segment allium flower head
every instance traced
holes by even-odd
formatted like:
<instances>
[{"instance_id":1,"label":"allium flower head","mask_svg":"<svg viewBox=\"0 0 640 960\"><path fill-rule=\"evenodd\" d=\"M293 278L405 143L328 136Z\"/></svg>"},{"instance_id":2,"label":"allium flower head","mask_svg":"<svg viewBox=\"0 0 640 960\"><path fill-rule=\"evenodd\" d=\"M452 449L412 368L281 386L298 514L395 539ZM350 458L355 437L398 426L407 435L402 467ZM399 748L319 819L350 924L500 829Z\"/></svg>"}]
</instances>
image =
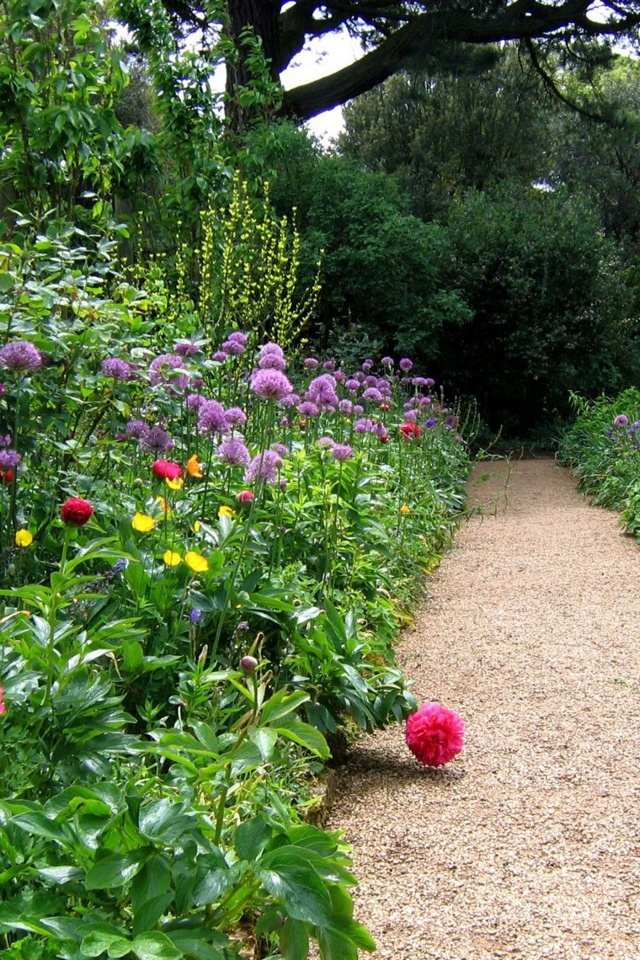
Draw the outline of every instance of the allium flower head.
<instances>
[{"instance_id":1,"label":"allium flower head","mask_svg":"<svg viewBox=\"0 0 640 960\"><path fill-rule=\"evenodd\" d=\"M228 425L232 427L239 427L244 425L247 421L247 414L239 407L230 407L225 412L225 418Z\"/></svg>"},{"instance_id":2,"label":"allium flower head","mask_svg":"<svg viewBox=\"0 0 640 960\"><path fill-rule=\"evenodd\" d=\"M224 441L218 446L217 450L218 456L221 462L231 466L247 466L250 462L250 454L245 444L241 438L235 437Z\"/></svg>"},{"instance_id":3,"label":"allium flower head","mask_svg":"<svg viewBox=\"0 0 640 960\"><path fill-rule=\"evenodd\" d=\"M357 392L360 388L360 383L356 378L351 378L346 380L345 387L348 391L353 393Z\"/></svg>"},{"instance_id":4,"label":"allium flower head","mask_svg":"<svg viewBox=\"0 0 640 960\"><path fill-rule=\"evenodd\" d=\"M237 340L228 339L221 344L221 351L227 356L239 356L243 354L245 350L245 345Z\"/></svg>"},{"instance_id":5,"label":"allium flower head","mask_svg":"<svg viewBox=\"0 0 640 960\"><path fill-rule=\"evenodd\" d=\"M616 416L613 422L614 426L619 427L628 425L629 421L627 415L621 414Z\"/></svg>"},{"instance_id":6,"label":"allium flower head","mask_svg":"<svg viewBox=\"0 0 640 960\"><path fill-rule=\"evenodd\" d=\"M458 714L436 702L429 702L408 717L406 727L406 742L410 750L422 764L435 767L445 764L459 753L463 746L465 723Z\"/></svg>"},{"instance_id":7,"label":"allium flower head","mask_svg":"<svg viewBox=\"0 0 640 960\"><path fill-rule=\"evenodd\" d=\"M394 362L393 358L389 356L386 356L382 358L381 362L383 366L386 366L393 367L394 363Z\"/></svg>"},{"instance_id":8,"label":"allium flower head","mask_svg":"<svg viewBox=\"0 0 640 960\"><path fill-rule=\"evenodd\" d=\"M142 421L138 420L133 420L126 423L125 433L130 438L140 440L145 437L149 430L148 425Z\"/></svg>"},{"instance_id":9,"label":"allium flower head","mask_svg":"<svg viewBox=\"0 0 640 960\"><path fill-rule=\"evenodd\" d=\"M199 348L197 344L190 340L181 339L175 342L174 349L176 354L182 357L186 357L191 356L198 352Z\"/></svg>"},{"instance_id":10,"label":"allium flower head","mask_svg":"<svg viewBox=\"0 0 640 960\"><path fill-rule=\"evenodd\" d=\"M407 358L402 358L399 362L399 368L405 373L412 369L413 363L411 359Z\"/></svg>"},{"instance_id":11,"label":"allium flower head","mask_svg":"<svg viewBox=\"0 0 640 960\"><path fill-rule=\"evenodd\" d=\"M275 369L283 372L286 369L287 365L285 358L281 351L277 352L275 350L264 352L264 347L258 361L258 367L261 369Z\"/></svg>"},{"instance_id":12,"label":"allium flower head","mask_svg":"<svg viewBox=\"0 0 640 960\"><path fill-rule=\"evenodd\" d=\"M94 512L93 506L85 499L73 497L67 500L63 505L60 512L62 520L66 524L81 527L85 525L90 519Z\"/></svg>"},{"instance_id":13,"label":"allium flower head","mask_svg":"<svg viewBox=\"0 0 640 960\"><path fill-rule=\"evenodd\" d=\"M312 418L318 416L320 412L318 406L311 401L307 400L300 403L298 407L298 412L303 416Z\"/></svg>"},{"instance_id":14,"label":"allium flower head","mask_svg":"<svg viewBox=\"0 0 640 960\"><path fill-rule=\"evenodd\" d=\"M227 337L227 341L240 343L244 347L246 347L248 340L248 335L243 332L239 331L234 331Z\"/></svg>"},{"instance_id":15,"label":"allium flower head","mask_svg":"<svg viewBox=\"0 0 640 960\"><path fill-rule=\"evenodd\" d=\"M316 369L319 365L319 361L313 357L309 357L304 359L304 367L308 369Z\"/></svg>"},{"instance_id":16,"label":"allium flower head","mask_svg":"<svg viewBox=\"0 0 640 960\"><path fill-rule=\"evenodd\" d=\"M186 407L188 411L192 412L198 410L203 403L206 402L206 398L202 395L197 393L189 393L186 399Z\"/></svg>"},{"instance_id":17,"label":"allium flower head","mask_svg":"<svg viewBox=\"0 0 640 960\"><path fill-rule=\"evenodd\" d=\"M228 359L228 355L223 349L218 351L214 352L212 356L212 360L216 362L221 363Z\"/></svg>"},{"instance_id":18,"label":"allium flower head","mask_svg":"<svg viewBox=\"0 0 640 960\"><path fill-rule=\"evenodd\" d=\"M345 399L339 402L338 408L340 412L348 416L353 412L353 404L351 400Z\"/></svg>"},{"instance_id":19,"label":"allium flower head","mask_svg":"<svg viewBox=\"0 0 640 960\"><path fill-rule=\"evenodd\" d=\"M339 401L336 391L336 382L334 377L329 374L323 374L313 379L310 383L307 392L306 398L317 405L321 409L325 409L331 407L336 407Z\"/></svg>"},{"instance_id":20,"label":"allium flower head","mask_svg":"<svg viewBox=\"0 0 640 960\"><path fill-rule=\"evenodd\" d=\"M227 432L228 428L225 411L221 403L215 400L205 400L199 407L198 412L199 416L198 421L199 431L206 434L213 433L223 433Z\"/></svg>"},{"instance_id":21,"label":"allium flower head","mask_svg":"<svg viewBox=\"0 0 640 960\"><path fill-rule=\"evenodd\" d=\"M362 399L369 402L378 403L382 402L383 397L380 391L375 387L369 387L362 393Z\"/></svg>"},{"instance_id":22,"label":"allium flower head","mask_svg":"<svg viewBox=\"0 0 640 960\"><path fill-rule=\"evenodd\" d=\"M144 450L158 454L172 450L174 446L174 442L165 430L158 426L148 428L140 437L140 445Z\"/></svg>"},{"instance_id":23,"label":"allium flower head","mask_svg":"<svg viewBox=\"0 0 640 960\"><path fill-rule=\"evenodd\" d=\"M42 365L42 357L40 353L34 345L27 341L13 341L3 346L0 350L0 366L10 370L33 371Z\"/></svg>"},{"instance_id":24,"label":"allium flower head","mask_svg":"<svg viewBox=\"0 0 640 960\"><path fill-rule=\"evenodd\" d=\"M174 372L183 368L183 361L181 357L174 354L166 354L156 358L149 364L149 380L153 387L165 383L174 391L179 392L183 392L187 388L189 381L189 375L184 372L178 373Z\"/></svg>"},{"instance_id":25,"label":"allium flower head","mask_svg":"<svg viewBox=\"0 0 640 960\"><path fill-rule=\"evenodd\" d=\"M428 428L433 428L437 426L438 422L437 418L428 418L425 422L425 427Z\"/></svg>"},{"instance_id":26,"label":"allium flower head","mask_svg":"<svg viewBox=\"0 0 640 960\"><path fill-rule=\"evenodd\" d=\"M362 368L364 371L368 371L372 369L374 365L373 361L370 359L366 359L362 364Z\"/></svg>"},{"instance_id":27,"label":"allium flower head","mask_svg":"<svg viewBox=\"0 0 640 960\"><path fill-rule=\"evenodd\" d=\"M283 462L281 458L275 451L270 450L266 450L252 459L245 473L244 478L246 483L258 482L273 484L277 482L277 472L283 467Z\"/></svg>"},{"instance_id":28,"label":"allium flower head","mask_svg":"<svg viewBox=\"0 0 640 960\"><path fill-rule=\"evenodd\" d=\"M101 364L101 372L104 377L120 381L127 381L131 379L133 375L133 368L131 364L124 360L118 357L110 357L103 360Z\"/></svg>"},{"instance_id":29,"label":"allium flower head","mask_svg":"<svg viewBox=\"0 0 640 960\"><path fill-rule=\"evenodd\" d=\"M256 394L264 399L272 399L279 400L292 392L292 386L285 374L278 370L271 368L266 369L258 369L252 375L250 381L251 388Z\"/></svg>"},{"instance_id":30,"label":"allium flower head","mask_svg":"<svg viewBox=\"0 0 640 960\"><path fill-rule=\"evenodd\" d=\"M335 443L332 448L332 456L339 462L344 462L352 458L354 454L353 448L346 444Z\"/></svg>"},{"instance_id":31,"label":"allium flower head","mask_svg":"<svg viewBox=\"0 0 640 960\"><path fill-rule=\"evenodd\" d=\"M17 451L10 449L0 449L0 471L7 472L5 471L15 469L19 464L21 460L21 456Z\"/></svg>"}]
</instances>

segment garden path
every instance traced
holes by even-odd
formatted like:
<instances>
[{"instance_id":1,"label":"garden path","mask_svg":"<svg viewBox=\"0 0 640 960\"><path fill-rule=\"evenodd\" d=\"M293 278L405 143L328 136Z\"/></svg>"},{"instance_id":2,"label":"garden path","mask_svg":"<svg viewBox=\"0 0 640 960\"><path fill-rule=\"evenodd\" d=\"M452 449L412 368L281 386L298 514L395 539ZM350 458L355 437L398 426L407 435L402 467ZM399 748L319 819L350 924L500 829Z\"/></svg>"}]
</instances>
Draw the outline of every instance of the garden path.
<instances>
[{"instance_id":1,"label":"garden path","mask_svg":"<svg viewBox=\"0 0 640 960\"><path fill-rule=\"evenodd\" d=\"M459 712L467 722L466 748L450 765L435 771L420 767L407 750L399 727L359 739L338 775L328 827L343 829L353 847L354 870L361 883L355 894L357 919L369 926L378 944L375 960L489 960L493 958L576 960L640 960L640 605L638 544L620 532L615 514L590 506L577 492L570 474L550 459L479 464L470 481L471 497L484 505L484 515L470 518L429 584L430 594L398 651L399 662L412 679L418 700L437 700Z\"/></svg>"}]
</instances>

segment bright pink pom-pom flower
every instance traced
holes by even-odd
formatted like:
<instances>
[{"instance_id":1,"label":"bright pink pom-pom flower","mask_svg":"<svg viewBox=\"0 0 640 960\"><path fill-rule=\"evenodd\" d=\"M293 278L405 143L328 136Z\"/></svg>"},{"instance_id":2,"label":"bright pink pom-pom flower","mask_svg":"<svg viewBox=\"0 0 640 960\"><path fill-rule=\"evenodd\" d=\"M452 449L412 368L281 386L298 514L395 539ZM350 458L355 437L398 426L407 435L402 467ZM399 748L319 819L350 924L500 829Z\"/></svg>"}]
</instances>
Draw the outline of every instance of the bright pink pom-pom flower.
<instances>
[{"instance_id":1,"label":"bright pink pom-pom flower","mask_svg":"<svg viewBox=\"0 0 640 960\"><path fill-rule=\"evenodd\" d=\"M94 508L89 502L81 498L74 497L67 500L61 508L60 512L62 520L66 524L81 527L85 525L94 513Z\"/></svg>"},{"instance_id":2,"label":"bright pink pom-pom flower","mask_svg":"<svg viewBox=\"0 0 640 960\"><path fill-rule=\"evenodd\" d=\"M418 760L425 765L437 767L445 764L459 753L463 746L465 723L458 714L436 702L428 702L408 717L406 727L406 744Z\"/></svg>"}]
</instances>

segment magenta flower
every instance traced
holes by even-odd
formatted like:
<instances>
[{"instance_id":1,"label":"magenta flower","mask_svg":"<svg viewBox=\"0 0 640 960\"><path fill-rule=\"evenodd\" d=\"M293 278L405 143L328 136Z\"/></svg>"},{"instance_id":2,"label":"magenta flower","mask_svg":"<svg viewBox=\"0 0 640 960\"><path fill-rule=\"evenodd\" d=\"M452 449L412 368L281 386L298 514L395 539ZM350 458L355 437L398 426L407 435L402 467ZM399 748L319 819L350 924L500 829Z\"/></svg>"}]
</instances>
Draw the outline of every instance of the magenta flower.
<instances>
[{"instance_id":1,"label":"magenta flower","mask_svg":"<svg viewBox=\"0 0 640 960\"><path fill-rule=\"evenodd\" d=\"M465 727L464 721L458 714L436 702L428 702L408 717L406 727L406 741L407 745L416 758L424 765L437 767L445 764L458 754L463 746Z\"/></svg>"},{"instance_id":2,"label":"magenta flower","mask_svg":"<svg viewBox=\"0 0 640 960\"><path fill-rule=\"evenodd\" d=\"M42 358L40 353L34 345L27 341L14 341L7 344L0 349L0 366L10 370L27 371L33 371L42 365Z\"/></svg>"},{"instance_id":3,"label":"magenta flower","mask_svg":"<svg viewBox=\"0 0 640 960\"><path fill-rule=\"evenodd\" d=\"M628 425L629 421L627 415L621 414L616 416L612 424L617 427L624 426ZM447 418L447 422L448 420L451 418Z\"/></svg>"},{"instance_id":4,"label":"magenta flower","mask_svg":"<svg viewBox=\"0 0 640 960\"><path fill-rule=\"evenodd\" d=\"M412 369L414 363L408 358L402 358L399 362L399 368L405 373Z\"/></svg>"}]
</instances>

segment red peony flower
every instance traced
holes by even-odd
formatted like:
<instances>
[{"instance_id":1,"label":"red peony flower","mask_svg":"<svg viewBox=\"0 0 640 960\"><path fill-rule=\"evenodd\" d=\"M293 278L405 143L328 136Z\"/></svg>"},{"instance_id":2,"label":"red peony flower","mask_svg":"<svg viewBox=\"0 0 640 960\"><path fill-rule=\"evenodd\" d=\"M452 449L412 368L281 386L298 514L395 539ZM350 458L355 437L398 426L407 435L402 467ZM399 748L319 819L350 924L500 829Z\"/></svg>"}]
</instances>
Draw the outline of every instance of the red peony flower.
<instances>
[{"instance_id":1,"label":"red peony flower","mask_svg":"<svg viewBox=\"0 0 640 960\"><path fill-rule=\"evenodd\" d=\"M4 692L2 687L0 685L0 715L5 713L6 711L6 706L3 701Z\"/></svg>"},{"instance_id":2,"label":"red peony flower","mask_svg":"<svg viewBox=\"0 0 640 960\"><path fill-rule=\"evenodd\" d=\"M421 429L416 423L409 421L405 421L399 428L400 433L407 439L413 438L419 438L421 434Z\"/></svg>"},{"instance_id":3,"label":"red peony flower","mask_svg":"<svg viewBox=\"0 0 640 960\"><path fill-rule=\"evenodd\" d=\"M152 468L154 473L157 477L170 480L174 480L181 476L182 472L182 468L177 463L161 459L155 461Z\"/></svg>"},{"instance_id":4,"label":"red peony flower","mask_svg":"<svg viewBox=\"0 0 640 960\"><path fill-rule=\"evenodd\" d=\"M0 469L0 480L5 483L9 484L13 481L14 477L14 471L10 469L5 471Z\"/></svg>"},{"instance_id":5,"label":"red peony flower","mask_svg":"<svg viewBox=\"0 0 640 960\"><path fill-rule=\"evenodd\" d=\"M238 502L243 503L252 501L256 498L253 492L249 490L244 490L238 493L237 498Z\"/></svg>"},{"instance_id":6,"label":"red peony flower","mask_svg":"<svg viewBox=\"0 0 640 960\"><path fill-rule=\"evenodd\" d=\"M85 525L94 513L94 508L89 502L81 498L69 498L63 505L60 512L63 522L80 527Z\"/></svg>"},{"instance_id":7,"label":"red peony flower","mask_svg":"<svg viewBox=\"0 0 640 960\"><path fill-rule=\"evenodd\" d=\"M406 744L418 760L425 765L436 767L445 764L461 751L463 744L465 725L463 720L458 714L436 702L428 702L408 717L406 727Z\"/></svg>"}]
</instances>

